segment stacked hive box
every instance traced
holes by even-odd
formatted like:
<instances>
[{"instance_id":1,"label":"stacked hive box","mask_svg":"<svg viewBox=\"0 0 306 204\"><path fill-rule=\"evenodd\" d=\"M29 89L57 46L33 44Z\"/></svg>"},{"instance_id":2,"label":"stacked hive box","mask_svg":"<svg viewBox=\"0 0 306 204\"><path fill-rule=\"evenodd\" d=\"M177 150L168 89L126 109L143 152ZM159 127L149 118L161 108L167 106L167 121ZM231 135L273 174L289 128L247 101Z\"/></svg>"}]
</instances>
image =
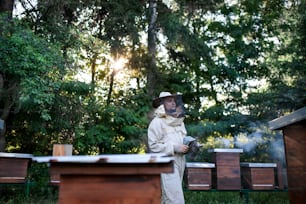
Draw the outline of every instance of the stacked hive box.
<instances>
[{"instance_id":1,"label":"stacked hive box","mask_svg":"<svg viewBox=\"0 0 306 204\"><path fill-rule=\"evenodd\" d=\"M214 149L210 149L209 152L212 153L212 160L214 164L215 162L215 167L213 170L213 185L216 189L225 190L237 190L241 189L241 182L240 161L240 153L244 152L243 151L242 149L221 149L218 148Z\"/></svg>"}]
</instances>

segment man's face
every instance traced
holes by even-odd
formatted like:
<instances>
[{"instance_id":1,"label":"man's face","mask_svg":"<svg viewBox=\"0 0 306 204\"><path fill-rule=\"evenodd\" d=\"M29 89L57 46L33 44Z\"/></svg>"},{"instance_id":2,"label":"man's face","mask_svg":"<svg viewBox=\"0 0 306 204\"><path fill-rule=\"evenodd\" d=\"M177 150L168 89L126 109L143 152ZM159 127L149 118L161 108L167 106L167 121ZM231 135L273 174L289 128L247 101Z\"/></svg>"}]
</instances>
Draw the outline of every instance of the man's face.
<instances>
[{"instance_id":1,"label":"man's face","mask_svg":"<svg viewBox=\"0 0 306 204\"><path fill-rule=\"evenodd\" d=\"M176 109L176 101L174 97L166 97L164 100L164 106L167 112L168 111L175 111Z\"/></svg>"}]
</instances>

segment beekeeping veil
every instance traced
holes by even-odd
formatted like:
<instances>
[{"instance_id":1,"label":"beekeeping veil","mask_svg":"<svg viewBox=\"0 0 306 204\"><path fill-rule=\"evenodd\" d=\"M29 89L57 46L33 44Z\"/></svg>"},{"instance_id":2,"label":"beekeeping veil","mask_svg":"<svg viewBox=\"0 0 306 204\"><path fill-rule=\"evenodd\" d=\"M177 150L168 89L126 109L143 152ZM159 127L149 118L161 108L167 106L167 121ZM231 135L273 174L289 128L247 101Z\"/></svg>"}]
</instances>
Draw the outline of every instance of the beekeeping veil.
<instances>
[{"instance_id":1,"label":"beekeeping veil","mask_svg":"<svg viewBox=\"0 0 306 204\"><path fill-rule=\"evenodd\" d=\"M169 92L161 92L158 98L155 98L152 103L152 105L154 108L158 108L160 105L164 104L164 101L168 98L173 98L175 99L176 107L169 110L167 110L165 109L167 115L178 118L186 116L185 115L185 111L184 104L182 98L182 94L172 94Z\"/></svg>"}]
</instances>

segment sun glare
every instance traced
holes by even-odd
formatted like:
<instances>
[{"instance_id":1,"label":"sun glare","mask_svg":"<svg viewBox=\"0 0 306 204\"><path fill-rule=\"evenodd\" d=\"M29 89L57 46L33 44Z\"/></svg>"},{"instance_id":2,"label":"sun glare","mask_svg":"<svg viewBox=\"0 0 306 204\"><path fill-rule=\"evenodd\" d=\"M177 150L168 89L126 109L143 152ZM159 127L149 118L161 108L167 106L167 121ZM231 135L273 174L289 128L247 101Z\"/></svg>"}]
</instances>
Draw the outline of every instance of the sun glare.
<instances>
[{"instance_id":1,"label":"sun glare","mask_svg":"<svg viewBox=\"0 0 306 204\"><path fill-rule=\"evenodd\" d=\"M126 79L129 79L129 72L126 66L128 62L129 61L125 58L121 57L115 60L111 60L110 68L111 68L113 73L111 74L115 74L112 76L115 77L115 80L117 84L125 84L129 81Z\"/></svg>"},{"instance_id":2,"label":"sun glare","mask_svg":"<svg viewBox=\"0 0 306 204\"><path fill-rule=\"evenodd\" d=\"M111 65L115 72L116 72L124 68L126 63L127 63L127 59L123 58L119 58L119 59L113 61L112 64L113 65Z\"/></svg>"}]
</instances>

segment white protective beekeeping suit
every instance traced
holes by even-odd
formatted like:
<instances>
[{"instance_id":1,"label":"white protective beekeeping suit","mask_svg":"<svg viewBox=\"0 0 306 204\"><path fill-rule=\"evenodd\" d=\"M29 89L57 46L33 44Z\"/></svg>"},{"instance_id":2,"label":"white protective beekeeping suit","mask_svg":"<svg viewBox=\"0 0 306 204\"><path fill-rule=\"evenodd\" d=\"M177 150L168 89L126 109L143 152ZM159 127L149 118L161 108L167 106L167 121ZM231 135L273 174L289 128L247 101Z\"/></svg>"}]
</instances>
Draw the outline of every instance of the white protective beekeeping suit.
<instances>
[{"instance_id":1,"label":"white protective beekeeping suit","mask_svg":"<svg viewBox=\"0 0 306 204\"><path fill-rule=\"evenodd\" d=\"M176 147L183 144L183 139L186 135L186 131L185 126L183 121L185 117L174 117L166 113L166 111L162 103L155 111L154 118L151 122L148 129L148 144L151 152L160 153L164 153L174 157L174 173L164 173L161 175L162 199L162 204L184 204L184 196L182 188L182 183L184 172L186 162L184 153L177 153Z\"/></svg>"}]
</instances>

